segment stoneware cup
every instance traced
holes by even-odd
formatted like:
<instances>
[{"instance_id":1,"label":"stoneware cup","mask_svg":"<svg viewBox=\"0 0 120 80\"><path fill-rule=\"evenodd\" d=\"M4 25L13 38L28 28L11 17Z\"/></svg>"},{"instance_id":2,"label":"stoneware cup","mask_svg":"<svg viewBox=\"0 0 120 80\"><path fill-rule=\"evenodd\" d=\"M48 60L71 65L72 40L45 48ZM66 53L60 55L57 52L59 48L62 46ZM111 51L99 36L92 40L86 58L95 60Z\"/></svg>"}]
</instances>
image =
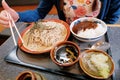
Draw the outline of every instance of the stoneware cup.
<instances>
[{"instance_id":1,"label":"stoneware cup","mask_svg":"<svg viewBox=\"0 0 120 80\"><path fill-rule=\"evenodd\" d=\"M24 71L20 73L16 78L16 80L46 80L42 75L31 71Z\"/></svg>"}]
</instances>

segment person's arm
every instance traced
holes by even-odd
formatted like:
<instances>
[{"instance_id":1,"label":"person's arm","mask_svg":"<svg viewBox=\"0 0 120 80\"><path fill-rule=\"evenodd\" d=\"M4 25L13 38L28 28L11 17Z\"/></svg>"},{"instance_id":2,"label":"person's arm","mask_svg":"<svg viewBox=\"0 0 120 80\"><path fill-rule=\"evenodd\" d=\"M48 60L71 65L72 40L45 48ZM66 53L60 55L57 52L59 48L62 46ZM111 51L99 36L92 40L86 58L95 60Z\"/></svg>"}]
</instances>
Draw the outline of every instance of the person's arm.
<instances>
[{"instance_id":1,"label":"person's arm","mask_svg":"<svg viewBox=\"0 0 120 80\"><path fill-rule=\"evenodd\" d=\"M54 5L52 0L40 0L40 2L38 8L37 8L34 10L29 10L22 12L18 12L19 16L19 20L17 21L22 22L34 22L40 20L38 19L43 19L48 13L52 8L53 4Z\"/></svg>"},{"instance_id":2,"label":"person's arm","mask_svg":"<svg viewBox=\"0 0 120 80\"><path fill-rule=\"evenodd\" d=\"M111 2L109 10L107 15L104 21L109 24L113 24L117 22L120 16L120 0L111 0Z\"/></svg>"}]
</instances>

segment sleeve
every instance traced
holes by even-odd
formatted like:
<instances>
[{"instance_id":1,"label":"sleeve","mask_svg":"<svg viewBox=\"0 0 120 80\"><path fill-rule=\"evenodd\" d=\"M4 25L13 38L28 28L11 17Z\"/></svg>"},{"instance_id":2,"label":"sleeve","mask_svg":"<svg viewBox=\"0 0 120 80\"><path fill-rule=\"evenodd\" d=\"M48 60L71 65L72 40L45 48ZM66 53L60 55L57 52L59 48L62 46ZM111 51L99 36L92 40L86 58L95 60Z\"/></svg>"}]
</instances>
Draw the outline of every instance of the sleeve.
<instances>
[{"instance_id":1,"label":"sleeve","mask_svg":"<svg viewBox=\"0 0 120 80\"><path fill-rule=\"evenodd\" d=\"M38 19L43 19L48 13L51 9L53 5L53 4L52 0L40 0L40 2L37 8L33 10L27 10L22 12L18 12L19 16L19 18L18 22L34 22L40 20Z\"/></svg>"},{"instance_id":2,"label":"sleeve","mask_svg":"<svg viewBox=\"0 0 120 80\"><path fill-rule=\"evenodd\" d=\"M109 24L113 24L117 22L120 16L120 1L118 0L111 0L111 2L109 10L105 20L104 21Z\"/></svg>"}]
</instances>

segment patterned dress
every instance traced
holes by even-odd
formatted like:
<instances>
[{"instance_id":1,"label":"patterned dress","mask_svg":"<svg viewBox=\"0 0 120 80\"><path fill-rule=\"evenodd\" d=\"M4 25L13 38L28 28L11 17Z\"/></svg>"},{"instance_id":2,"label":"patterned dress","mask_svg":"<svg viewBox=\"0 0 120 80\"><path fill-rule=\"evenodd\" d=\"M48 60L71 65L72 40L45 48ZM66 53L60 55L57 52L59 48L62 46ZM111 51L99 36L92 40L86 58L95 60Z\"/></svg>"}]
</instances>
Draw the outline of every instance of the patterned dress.
<instances>
[{"instance_id":1,"label":"patterned dress","mask_svg":"<svg viewBox=\"0 0 120 80\"><path fill-rule=\"evenodd\" d=\"M78 18L83 17L97 17L100 11L101 6L101 2L98 0L63 0L64 4L63 3L64 7L63 5L63 11L65 15L66 19L66 22L70 24L72 21Z\"/></svg>"}]
</instances>

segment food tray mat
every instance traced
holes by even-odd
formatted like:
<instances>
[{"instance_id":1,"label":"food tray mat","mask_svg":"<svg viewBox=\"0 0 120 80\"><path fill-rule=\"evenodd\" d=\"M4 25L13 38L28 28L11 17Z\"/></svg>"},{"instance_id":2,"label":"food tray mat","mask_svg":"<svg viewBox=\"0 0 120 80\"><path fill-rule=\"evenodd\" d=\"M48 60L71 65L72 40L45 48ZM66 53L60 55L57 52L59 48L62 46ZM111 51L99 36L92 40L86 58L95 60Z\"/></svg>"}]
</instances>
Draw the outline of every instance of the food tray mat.
<instances>
[{"instance_id":1,"label":"food tray mat","mask_svg":"<svg viewBox=\"0 0 120 80\"><path fill-rule=\"evenodd\" d=\"M21 50L17 47L16 47L13 49L14 50L10 52L9 55L8 54L5 58L5 61L18 64L21 65L34 68L49 72L62 75L71 77L85 80L91 80L92 78L88 76L82 71L80 67L79 62L74 65L70 67L68 67L66 68L57 66L55 63L53 63L50 57L50 53L38 54L40 55L36 54L38 55L27 53ZM98 42L96 41L94 42L82 42L76 39L72 36L71 35L69 40L73 42L74 42L79 45L81 49L84 48L89 47L95 43ZM108 37L106 32L105 36L104 36L99 40L98 41L102 41L104 41L109 42ZM107 52L111 57L111 52L109 48L107 51ZM112 80L112 75L111 77L106 80Z\"/></svg>"}]
</instances>

